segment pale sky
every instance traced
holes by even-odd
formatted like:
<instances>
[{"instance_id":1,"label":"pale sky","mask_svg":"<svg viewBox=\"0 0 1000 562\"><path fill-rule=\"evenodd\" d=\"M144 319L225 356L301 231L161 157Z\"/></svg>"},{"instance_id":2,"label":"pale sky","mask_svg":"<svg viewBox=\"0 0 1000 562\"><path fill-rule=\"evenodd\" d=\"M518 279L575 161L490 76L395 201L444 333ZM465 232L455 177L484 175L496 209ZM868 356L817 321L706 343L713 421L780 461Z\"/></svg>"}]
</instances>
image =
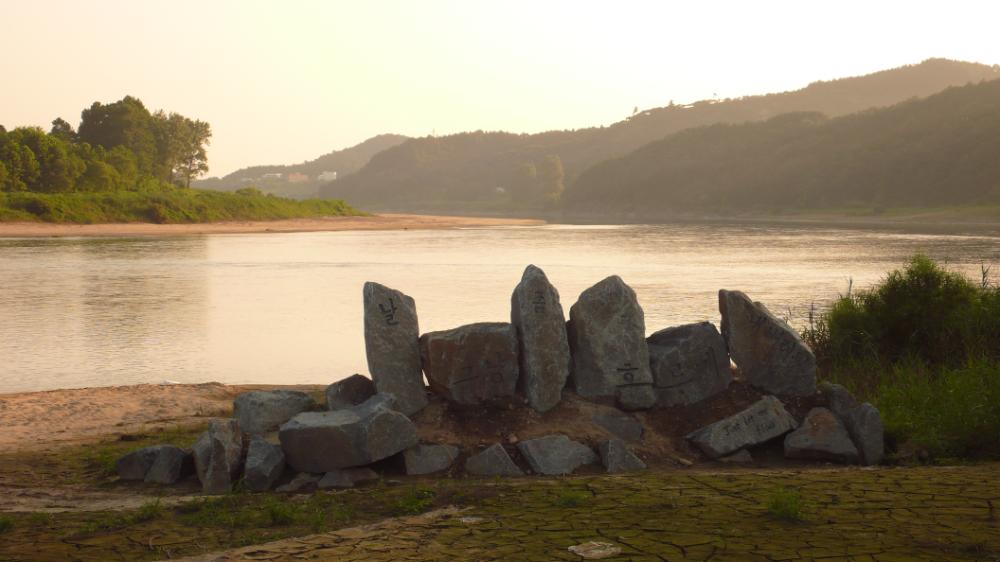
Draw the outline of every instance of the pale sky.
<instances>
[{"instance_id":1,"label":"pale sky","mask_svg":"<svg viewBox=\"0 0 1000 562\"><path fill-rule=\"evenodd\" d=\"M48 125L57 115L77 126L80 112L94 101L111 102L131 93L152 109L165 109L210 122L214 133L209 154L212 175L221 175L247 165L296 163L389 132L417 136L482 129L533 132L611 124L629 115L633 108L795 89L815 80L862 74L936 57L1000 64L1000 3L990 1L814 2L639 2L420 0L291 1L0 0L0 125Z\"/></svg>"}]
</instances>

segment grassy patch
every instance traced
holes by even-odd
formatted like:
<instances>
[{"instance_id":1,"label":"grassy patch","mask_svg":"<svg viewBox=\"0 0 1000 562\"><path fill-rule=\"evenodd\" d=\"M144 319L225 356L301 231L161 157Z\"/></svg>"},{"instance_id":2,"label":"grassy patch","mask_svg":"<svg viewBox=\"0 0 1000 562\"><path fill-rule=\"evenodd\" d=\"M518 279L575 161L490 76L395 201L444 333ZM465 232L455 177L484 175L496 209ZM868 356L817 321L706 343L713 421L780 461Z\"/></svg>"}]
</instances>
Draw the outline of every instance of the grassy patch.
<instances>
[{"instance_id":1,"label":"grassy patch","mask_svg":"<svg viewBox=\"0 0 1000 562\"><path fill-rule=\"evenodd\" d=\"M434 503L435 493L434 491L424 487L411 487L403 496L396 500L393 511L398 515L409 515L418 514L428 510L430 506Z\"/></svg>"},{"instance_id":2,"label":"grassy patch","mask_svg":"<svg viewBox=\"0 0 1000 562\"><path fill-rule=\"evenodd\" d=\"M0 534L4 533L8 531L14 527L14 521L11 517L7 516L0 516Z\"/></svg>"},{"instance_id":3,"label":"grassy patch","mask_svg":"<svg viewBox=\"0 0 1000 562\"><path fill-rule=\"evenodd\" d=\"M68 461L81 467L87 474L100 480L109 480L117 475L116 463L119 458L128 453L151 445L168 444L183 448L189 448L201 433L205 431L206 425L169 428L145 434L129 436L112 441L107 441L87 446L77 449L70 449L65 454Z\"/></svg>"},{"instance_id":4,"label":"grassy patch","mask_svg":"<svg viewBox=\"0 0 1000 562\"><path fill-rule=\"evenodd\" d=\"M785 521L799 521L803 519L803 500L799 491L791 488L782 487L776 489L768 496L766 506L768 514L777 519Z\"/></svg>"},{"instance_id":5,"label":"grassy patch","mask_svg":"<svg viewBox=\"0 0 1000 562\"><path fill-rule=\"evenodd\" d=\"M585 503L588 499L592 497L591 493L585 490L575 489L564 489L559 491L554 502L557 507L570 508L577 507Z\"/></svg>"}]
</instances>

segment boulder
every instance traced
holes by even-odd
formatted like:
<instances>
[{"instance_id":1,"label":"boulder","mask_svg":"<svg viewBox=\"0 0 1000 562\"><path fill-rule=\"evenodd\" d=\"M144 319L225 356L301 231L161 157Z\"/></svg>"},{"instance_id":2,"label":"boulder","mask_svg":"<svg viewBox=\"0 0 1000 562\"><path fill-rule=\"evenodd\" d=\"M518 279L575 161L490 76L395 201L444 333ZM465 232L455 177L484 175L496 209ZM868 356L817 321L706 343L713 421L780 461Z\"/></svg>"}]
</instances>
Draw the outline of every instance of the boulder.
<instances>
[{"instance_id":1,"label":"boulder","mask_svg":"<svg viewBox=\"0 0 1000 562\"><path fill-rule=\"evenodd\" d=\"M363 404L350 409L321 412L305 412L293 418L280 428L279 437L288 465L301 472L324 473L337 469L366 465L405 450L418 442L416 427L405 415L391 409L387 404L392 401L387 395L379 394Z\"/></svg>"},{"instance_id":2,"label":"boulder","mask_svg":"<svg viewBox=\"0 0 1000 562\"><path fill-rule=\"evenodd\" d=\"M238 422L241 429L249 435L262 434L276 429L282 424L301 412L311 409L313 405L313 401L311 397L303 392L282 390L274 391L253 391L239 394L234 401L233 416Z\"/></svg>"},{"instance_id":3,"label":"boulder","mask_svg":"<svg viewBox=\"0 0 1000 562\"><path fill-rule=\"evenodd\" d=\"M419 444L404 451L404 460L407 475L421 475L434 473L448 469L459 455L459 448L451 445L427 444Z\"/></svg>"},{"instance_id":4,"label":"boulder","mask_svg":"<svg viewBox=\"0 0 1000 562\"><path fill-rule=\"evenodd\" d=\"M523 476L524 473L515 464L501 444L497 443L470 457L466 460L465 467L466 471L470 474L478 476Z\"/></svg>"},{"instance_id":5,"label":"boulder","mask_svg":"<svg viewBox=\"0 0 1000 562\"><path fill-rule=\"evenodd\" d=\"M746 449L742 449L737 452L717 459L719 462L737 464L750 464L754 462L754 460L750 452Z\"/></svg>"},{"instance_id":6,"label":"boulder","mask_svg":"<svg viewBox=\"0 0 1000 562\"><path fill-rule=\"evenodd\" d=\"M786 436L784 443L784 450L786 458L801 459L824 460L845 463L857 463L859 456L858 451L844 426L833 412L825 408L813 408L807 415L800 427Z\"/></svg>"},{"instance_id":7,"label":"boulder","mask_svg":"<svg viewBox=\"0 0 1000 562\"><path fill-rule=\"evenodd\" d=\"M359 374L355 374L331 384L327 388L325 392L327 409L332 410L350 408L364 402L376 394L375 386L371 379Z\"/></svg>"},{"instance_id":8,"label":"boulder","mask_svg":"<svg viewBox=\"0 0 1000 562\"><path fill-rule=\"evenodd\" d=\"M591 419L594 423L609 433L627 442L635 442L641 439L644 429L642 423L625 413L615 409L610 409L594 414Z\"/></svg>"},{"instance_id":9,"label":"boulder","mask_svg":"<svg viewBox=\"0 0 1000 562\"><path fill-rule=\"evenodd\" d=\"M769 312L763 304L752 302L743 292L719 290L719 307L722 319L722 335L725 340L731 357L748 383L768 393L790 396L808 396L816 393L816 361L813 353L792 328Z\"/></svg>"},{"instance_id":10,"label":"boulder","mask_svg":"<svg viewBox=\"0 0 1000 562\"><path fill-rule=\"evenodd\" d=\"M530 264L525 270L521 280L512 293L511 302L511 321L518 341L520 354L520 385L530 406L539 412L546 412L560 402L569 373L571 359L565 319L558 292L541 269Z\"/></svg>"},{"instance_id":11,"label":"boulder","mask_svg":"<svg viewBox=\"0 0 1000 562\"><path fill-rule=\"evenodd\" d=\"M420 351L418 343L419 331L416 309L414 300L401 292L373 282L366 282L363 289L365 345L369 371L377 391L393 394L399 402L399 411L408 416L420 411L428 402L422 377Z\"/></svg>"},{"instance_id":12,"label":"boulder","mask_svg":"<svg viewBox=\"0 0 1000 562\"><path fill-rule=\"evenodd\" d=\"M724 391L732 380L729 358L724 340L714 325L707 321L664 329L655 333L646 339L649 349L650 364L658 406L664 407L693 404Z\"/></svg>"},{"instance_id":13,"label":"boulder","mask_svg":"<svg viewBox=\"0 0 1000 562\"><path fill-rule=\"evenodd\" d=\"M613 438L599 444L598 449L602 463L608 473L629 472L647 469L645 463L634 454L621 439Z\"/></svg>"},{"instance_id":14,"label":"boulder","mask_svg":"<svg viewBox=\"0 0 1000 562\"><path fill-rule=\"evenodd\" d=\"M143 480L148 483L167 484L173 484L195 472L192 454L180 448L168 445L160 446L158 453L152 465Z\"/></svg>"},{"instance_id":15,"label":"boulder","mask_svg":"<svg viewBox=\"0 0 1000 562\"><path fill-rule=\"evenodd\" d=\"M318 483L321 479L323 475L300 472L288 482L276 488L275 491L281 493L292 493L309 491L317 487Z\"/></svg>"},{"instance_id":16,"label":"boulder","mask_svg":"<svg viewBox=\"0 0 1000 562\"><path fill-rule=\"evenodd\" d=\"M785 409L783 404L774 396L765 396L745 410L688 434L686 438L712 459L728 455L742 448L760 444L785 434L797 427L797 422Z\"/></svg>"},{"instance_id":17,"label":"boulder","mask_svg":"<svg viewBox=\"0 0 1000 562\"><path fill-rule=\"evenodd\" d=\"M859 404L846 388L838 384L824 383L820 386L820 390L826 399L828 406L844 425L859 452L859 461L866 465L875 465L880 463L884 455L884 430L879 411L870 403Z\"/></svg>"},{"instance_id":18,"label":"boulder","mask_svg":"<svg viewBox=\"0 0 1000 562\"><path fill-rule=\"evenodd\" d=\"M515 395L518 378L518 355L517 340L512 325L508 323L476 323L448 330L428 333L420 337L420 346L424 369L432 391L455 403L465 405L475 405Z\"/></svg>"},{"instance_id":19,"label":"boulder","mask_svg":"<svg viewBox=\"0 0 1000 562\"><path fill-rule=\"evenodd\" d=\"M358 484L375 480L379 478L378 474L371 469L366 467L357 468L337 469L328 472L318 481L317 486L320 489L345 488L351 488Z\"/></svg>"},{"instance_id":20,"label":"boulder","mask_svg":"<svg viewBox=\"0 0 1000 562\"><path fill-rule=\"evenodd\" d=\"M250 491L259 492L268 491L281 476L285 467L285 457L280 445L273 444L258 436L254 436L251 440L247 452L244 473L244 485Z\"/></svg>"},{"instance_id":21,"label":"boulder","mask_svg":"<svg viewBox=\"0 0 1000 562\"><path fill-rule=\"evenodd\" d=\"M622 409L633 410L651 407L656 401L645 336L644 315L633 290L617 276L611 276L584 291L570 310L570 319L567 326L572 356L572 381L577 394L587 399L602 398L615 398Z\"/></svg>"},{"instance_id":22,"label":"boulder","mask_svg":"<svg viewBox=\"0 0 1000 562\"><path fill-rule=\"evenodd\" d=\"M522 441L517 444L518 449L528 462L534 472L539 474L552 475L570 474L579 466L596 463L598 458L590 447L578 442L573 441L564 435L550 435L539 438Z\"/></svg>"},{"instance_id":23,"label":"boulder","mask_svg":"<svg viewBox=\"0 0 1000 562\"><path fill-rule=\"evenodd\" d=\"M143 480L155 461L163 445L155 446L147 447L133 451L119 458L116 463L116 471L120 479L125 480Z\"/></svg>"},{"instance_id":24,"label":"boulder","mask_svg":"<svg viewBox=\"0 0 1000 562\"><path fill-rule=\"evenodd\" d=\"M233 483L238 477L243 466L244 454L244 435L236 420L214 420L209 423L208 430L202 434L192 447L196 470L204 492L208 494L222 494L230 491Z\"/></svg>"}]
</instances>

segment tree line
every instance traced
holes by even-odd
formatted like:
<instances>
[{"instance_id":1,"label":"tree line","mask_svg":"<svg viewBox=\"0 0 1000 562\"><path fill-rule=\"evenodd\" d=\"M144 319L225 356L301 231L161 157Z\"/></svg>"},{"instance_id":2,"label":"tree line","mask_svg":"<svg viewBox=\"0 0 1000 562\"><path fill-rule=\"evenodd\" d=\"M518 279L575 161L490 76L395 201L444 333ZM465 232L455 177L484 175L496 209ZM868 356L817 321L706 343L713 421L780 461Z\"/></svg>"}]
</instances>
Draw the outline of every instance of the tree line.
<instances>
[{"instance_id":1,"label":"tree line","mask_svg":"<svg viewBox=\"0 0 1000 562\"><path fill-rule=\"evenodd\" d=\"M177 113L160 111L150 112L138 98L127 96L117 102L106 104L95 102L82 112L80 122L76 130L62 118L54 119L49 133L38 127L21 127L8 131L0 125L0 191L54 193L83 192L133 191L166 183L189 187L191 180L208 171L206 150L211 134L209 123L188 118Z\"/></svg>"}]
</instances>

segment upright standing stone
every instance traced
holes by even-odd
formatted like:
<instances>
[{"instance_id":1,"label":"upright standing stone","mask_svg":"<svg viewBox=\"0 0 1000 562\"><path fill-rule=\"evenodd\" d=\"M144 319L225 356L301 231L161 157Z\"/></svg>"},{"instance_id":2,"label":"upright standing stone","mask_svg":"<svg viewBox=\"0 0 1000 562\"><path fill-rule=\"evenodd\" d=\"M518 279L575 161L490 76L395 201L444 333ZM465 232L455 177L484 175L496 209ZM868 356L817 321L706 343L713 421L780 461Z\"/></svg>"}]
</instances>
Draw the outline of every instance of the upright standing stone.
<instances>
[{"instance_id":1,"label":"upright standing stone","mask_svg":"<svg viewBox=\"0 0 1000 562\"><path fill-rule=\"evenodd\" d=\"M209 425L208 430L202 434L192 447L197 475L202 484L204 492L210 494L222 494L230 491L242 468L244 457L244 435L236 420L212 420Z\"/></svg>"},{"instance_id":2,"label":"upright standing stone","mask_svg":"<svg viewBox=\"0 0 1000 562\"><path fill-rule=\"evenodd\" d=\"M808 396L816 393L816 361L813 353L792 328L769 312L764 305L751 301L743 292L719 290L719 307L722 318L722 334L727 344L730 355L748 383L769 393L791 396Z\"/></svg>"},{"instance_id":3,"label":"upright standing stone","mask_svg":"<svg viewBox=\"0 0 1000 562\"><path fill-rule=\"evenodd\" d=\"M715 326L707 321L664 329L653 334L646 340L649 346L650 364L657 396L657 405L665 407L692 404L724 391L732 380L730 364L725 342Z\"/></svg>"},{"instance_id":4,"label":"upright standing stone","mask_svg":"<svg viewBox=\"0 0 1000 562\"><path fill-rule=\"evenodd\" d=\"M368 366L377 391L389 393L396 397L398 410L409 417L419 411L428 403L422 377L417 314L414 300L403 293L373 282L366 282L363 291L365 339Z\"/></svg>"},{"instance_id":5,"label":"upright standing stone","mask_svg":"<svg viewBox=\"0 0 1000 562\"><path fill-rule=\"evenodd\" d=\"M420 339L420 347L425 371L432 390L451 401L462 405L473 405L515 395L518 377L517 340L513 328L509 323L478 323L463 326L450 330L426 333Z\"/></svg>"},{"instance_id":6,"label":"upright standing stone","mask_svg":"<svg viewBox=\"0 0 1000 562\"><path fill-rule=\"evenodd\" d=\"M653 381L649 366L649 357L645 336L644 315L633 290L618 276L611 276L583 292L571 308L568 332L572 354L572 378L577 394L585 398L615 397L622 408L629 410L648 408L655 403L656 397L652 387Z\"/></svg>"},{"instance_id":7,"label":"upright standing stone","mask_svg":"<svg viewBox=\"0 0 1000 562\"><path fill-rule=\"evenodd\" d=\"M511 299L511 321L518 337L521 379L520 384L530 405L538 412L545 412L558 404L569 373L571 359L564 315L558 292L551 284L542 269L530 264L525 270L519 284L515 287Z\"/></svg>"},{"instance_id":8,"label":"upright standing stone","mask_svg":"<svg viewBox=\"0 0 1000 562\"><path fill-rule=\"evenodd\" d=\"M765 396L745 410L695 431L685 437L711 458L715 459L728 455L745 447L760 444L785 434L799 426L797 422L785 409L783 404L774 396Z\"/></svg>"},{"instance_id":9,"label":"upright standing stone","mask_svg":"<svg viewBox=\"0 0 1000 562\"><path fill-rule=\"evenodd\" d=\"M789 458L823 460L846 463L857 463L859 456L858 451L851 439L847 430L834 413L825 408L812 408L799 428L787 435L784 442L785 456Z\"/></svg>"}]
</instances>

